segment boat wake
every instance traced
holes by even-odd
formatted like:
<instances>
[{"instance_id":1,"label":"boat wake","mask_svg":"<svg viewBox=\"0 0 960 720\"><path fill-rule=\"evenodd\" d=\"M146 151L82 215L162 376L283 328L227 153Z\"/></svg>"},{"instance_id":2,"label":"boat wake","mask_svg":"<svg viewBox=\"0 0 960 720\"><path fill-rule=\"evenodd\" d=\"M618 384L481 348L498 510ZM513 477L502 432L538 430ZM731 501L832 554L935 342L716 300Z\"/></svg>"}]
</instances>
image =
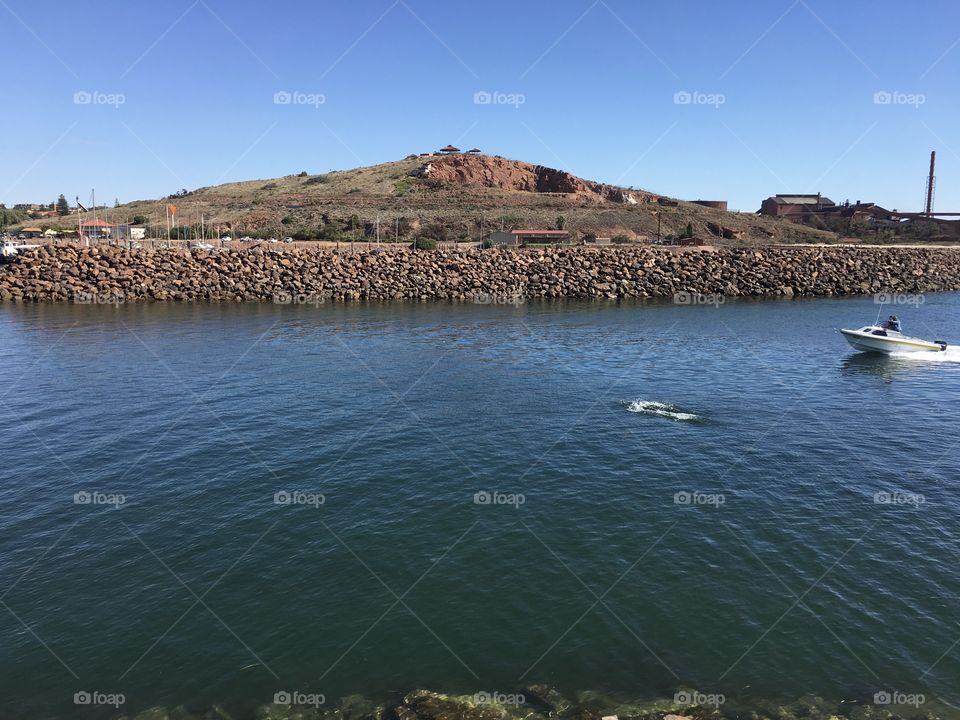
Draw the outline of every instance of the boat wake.
<instances>
[{"instance_id":1,"label":"boat wake","mask_svg":"<svg viewBox=\"0 0 960 720\"><path fill-rule=\"evenodd\" d=\"M668 418L678 422L692 422L701 421L705 418L697 414L686 412L680 408L672 404L649 400L638 399L627 403L627 411L647 415Z\"/></svg>"},{"instance_id":2,"label":"boat wake","mask_svg":"<svg viewBox=\"0 0 960 720\"><path fill-rule=\"evenodd\" d=\"M960 363L960 347L948 346L946 350L942 352L926 352L922 353L906 352L900 352L890 353L890 357L900 360L946 363Z\"/></svg>"}]
</instances>

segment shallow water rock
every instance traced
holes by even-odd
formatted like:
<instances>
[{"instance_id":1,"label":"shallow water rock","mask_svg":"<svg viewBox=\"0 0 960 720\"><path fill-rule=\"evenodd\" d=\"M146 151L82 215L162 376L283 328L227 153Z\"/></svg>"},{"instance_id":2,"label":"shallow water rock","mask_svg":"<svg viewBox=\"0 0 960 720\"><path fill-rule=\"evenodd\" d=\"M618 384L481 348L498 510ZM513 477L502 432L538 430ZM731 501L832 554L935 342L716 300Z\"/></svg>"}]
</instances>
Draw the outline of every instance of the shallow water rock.
<instances>
[{"instance_id":1,"label":"shallow water rock","mask_svg":"<svg viewBox=\"0 0 960 720\"><path fill-rule=\"evenodd\" d=\"M546 685L536 684L524 688L522 692L526 699L528 704L536 708L540 708L553 715L561 715L569 711L572 707L571 701L563 696L554 688Z\"/></svg>"},{"instance_id":2,"label":"shallow water rock","mask_svg":"<svg viewBox=\"0 0 960 720\"><path fill-rule=\"evenodd\" d=\"M272 703L258 708L255 715L255 720L328 720L332 715L328 710L322 709L318 709L311 707L291 706Z\"/></svg>"},{"instance_id":3,"label":"shallow water rock","mask_svg":"<svg viewBox=\"0 0 960 720\"><path fill-rule=\"evenodd\" d=\"M377 704L365 696L358 694L342 697L339 704L332 716L338 720L383 720L388 714L386 706Z\"/></svg>"},{"instance_id":4,"label":"shallow water rock","mask_svg":"<svg viewBox=\"0 0 960 720\"><path fill-rule=\"evenodd\" d=\"M398 720L502 720L507 714L502 706L485 704L477 705L471 696L451 696L424 690L415 690L405 696L403 704L394 710Z\"/></svg>"}]
</instances>

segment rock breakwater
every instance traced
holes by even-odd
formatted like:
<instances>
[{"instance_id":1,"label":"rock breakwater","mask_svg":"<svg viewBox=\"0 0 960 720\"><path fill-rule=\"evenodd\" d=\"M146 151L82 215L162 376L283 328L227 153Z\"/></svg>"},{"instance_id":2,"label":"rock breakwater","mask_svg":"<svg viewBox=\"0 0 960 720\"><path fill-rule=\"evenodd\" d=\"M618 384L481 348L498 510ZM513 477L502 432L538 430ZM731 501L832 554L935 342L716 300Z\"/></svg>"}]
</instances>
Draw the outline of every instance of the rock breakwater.
<instances>
[{"instance_id":1,"label":"rock breakwater","mask_svg":"<svg viewBox=\"0 0 960 720\"><path fill-rule=\"evenodd\" d=\"M46 246L27 252L0 266L0 301L102 303L165 301L206 301L298 303L369 300L444 300L489 303L507 303L539 298L607 299L672 297L679 302L701 303L703 298L825 296L883 293L912 294L960 289L960 249L940 248L795 247L677 251L649 246L613 248L554 248L538 250L397 251L340 253L317 249L191 251L168 249L81 248L70 246Z\"/></svg>"}]
</instances>

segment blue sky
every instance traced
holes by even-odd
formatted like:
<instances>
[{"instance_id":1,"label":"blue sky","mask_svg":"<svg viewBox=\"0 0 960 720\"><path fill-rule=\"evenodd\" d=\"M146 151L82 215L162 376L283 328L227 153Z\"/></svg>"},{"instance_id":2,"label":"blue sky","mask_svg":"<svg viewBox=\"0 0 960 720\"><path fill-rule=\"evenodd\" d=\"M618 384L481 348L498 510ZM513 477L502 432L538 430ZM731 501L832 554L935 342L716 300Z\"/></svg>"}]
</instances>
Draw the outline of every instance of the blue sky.
<instances>
[{"instance_id":1,"label":"blue sky","mask_svg":"<svg viewBox=\"0 0 960 720\"><path fill-rule=\"evenodd\" d=\"M960 211L960 5L954 1L755 0L739 2L604 0L486 0L383 0L247 3L206 0L59 2L0 0L4 78L0 91L4 155L0 180L0 203L51 201L59 194L126 201L224 182L369 165L451 144L565 169L586 178L640 187L688 199L729 199L731 208L752 211L771 193L820 191L837 201L861 199L900 209L921 209L929 151L938 150L937 208Z\"/></svg>"}]
</instances>

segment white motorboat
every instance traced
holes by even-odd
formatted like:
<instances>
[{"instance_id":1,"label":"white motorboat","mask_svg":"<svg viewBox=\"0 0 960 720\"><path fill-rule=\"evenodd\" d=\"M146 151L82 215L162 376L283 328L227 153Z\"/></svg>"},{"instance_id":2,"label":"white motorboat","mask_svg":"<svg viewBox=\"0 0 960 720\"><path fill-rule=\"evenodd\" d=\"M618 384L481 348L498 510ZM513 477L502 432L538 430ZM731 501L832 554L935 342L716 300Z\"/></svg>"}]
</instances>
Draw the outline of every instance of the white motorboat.
<instances>
[{"instance_id":1,"label":"white motorboat","mask_svg":"<svg viewBox=\"0 0 960 720\"><path fill-rule=\"evenodd\" d=\"M900 332L884 328L878 325L870 325L855 330L842 328L840 332L853 348L863 351L886 353L915 352L944 352L947 348L947 343L941 340L931 341L904 335Z\"/></svg>"},{"instance_id":2,"label":"white motorboat","mask_svg":"<svg viewBox=\"0 0 960 720\"><path fill-rule=\"evenodd\" d=\"M7 258L11 258L19 254L21 251L31 249L38 248L40 245L32 244L27 244L17 243L12 240L3 240L0 244L0 257Z\"/></svg>"}]
</instances>

